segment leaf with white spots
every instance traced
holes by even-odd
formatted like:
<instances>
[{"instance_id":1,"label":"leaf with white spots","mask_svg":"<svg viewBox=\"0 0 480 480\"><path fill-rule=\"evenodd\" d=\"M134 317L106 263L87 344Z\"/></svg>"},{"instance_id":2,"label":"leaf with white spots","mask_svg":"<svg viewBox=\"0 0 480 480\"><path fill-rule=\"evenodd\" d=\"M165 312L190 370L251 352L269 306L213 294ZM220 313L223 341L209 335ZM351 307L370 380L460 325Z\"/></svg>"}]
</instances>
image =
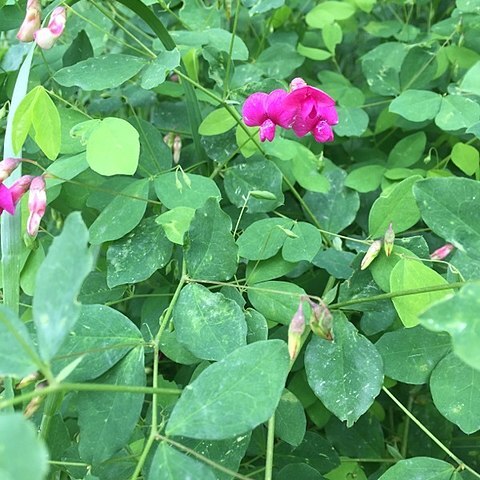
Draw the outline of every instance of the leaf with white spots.
<instances>
[{"instance_id":1,"label":"leaf with white spots","mask_svg":"<svg viewBox=\"0 0 480 480\"><path fill-rule=\"evenodd\" d=\"M415 184L412 190L424 221L432 231L454 246L474 259L480 259L480 211L478 207L480 198L480 182L470 179L449 177L451 178L431 178L420 181Z\"/></svg>"},{"instance_id":2,"label":"leaf with white spots","mask_svg":"<svg viewBox=\"0 0 480 480\"><path fill-rule=\"evenodd\" d=\"M308 345L305 355L305 366L308 382L315 394L330 411L343 421L347 420L347 426L351 426L372 404L375 398L379 393L383 383L383 365L381 357L372 343L366 338L360 334L341 312L334 312L333 329L334 340L330 341L314 336Z\"/></svg>"},{"instance_id":3,"label":"leaf with white spots","mask_svg":"<svg viewBox=\"0 0 480 480\"><path fill-rule=\"evenodd\" d=\"M243 311L236 302L225 297L220 293L212 293L206 288L197 284L190 284L183 288L173 311L173 319L177 340L198 358L206 360L219 360L240 347L246 345L247 326Z\"/></svg>"},{"instance_id":4,"label":"leaf with white spots","mask_svg":"<svg viewBox=\"0 0 480 480\"><path fill-rule=\"evenodd\" d=\"M220 361L207 367L191 384L186 387L173 410L166 428L167 435L181 435L192 438L216 440L230 438L247 432L264 422L274 413L283 391L290 364L287 345L282 340L269 340L256 342L238 349Z\"/></svg>"},{"instance_id":5,"label":"leaf with white spots","mask_svg":"<svg viewBox=\"0 0 480 480\"><path fill-rule=\"evenodd\" d=\"M480 430L480 372L463 363L453 352L440 361L432 373L430 385L433 401L438 410L443 416L456 425L468 435Z\"/></svg>"},{"instance_id":6,"label":"leaf with white spots","mask_svg":"<svg viewBox=\"0 0 480 480\"><path fill-rule=\"evenodd\" d=\"M210 197L205 203L203 207L197 210L190 224L185 241L185 259L188 273L191 277L212 280L227 281L234 275L237 269L237 261L238 248L231 232L232 224L231 219L220 207L217 198Z\"/></svg>"},{"instance_id":7,"label":"leaf with white spots","mask_svg":"<svg viewBox=\"0 0 480 480\"><path fill-rule=\"evenodd\" d=\"M76 300L83 282L92 267L92 256L87 247L88 243L88 231L78 211L69 215L66 219L62 233L54 239L47 256L38 271L33 300L33 317L36 329L39 352L42 358L47 361L55 355L79 317L80 311L80 305Z\"/></svg>"}]
</instances>

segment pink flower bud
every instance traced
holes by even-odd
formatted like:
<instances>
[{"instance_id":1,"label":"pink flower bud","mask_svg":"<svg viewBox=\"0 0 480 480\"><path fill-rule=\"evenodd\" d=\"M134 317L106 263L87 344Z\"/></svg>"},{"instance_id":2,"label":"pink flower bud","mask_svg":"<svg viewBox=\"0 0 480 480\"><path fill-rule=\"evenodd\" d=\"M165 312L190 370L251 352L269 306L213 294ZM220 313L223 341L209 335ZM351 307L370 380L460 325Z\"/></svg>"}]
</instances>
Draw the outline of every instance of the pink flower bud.
<instances>
[{"instance_id":1,"label":"pink flower bud","mask_svg":"<svg viewBox=\"0 0 480 480\"><path fill-rule=\"evenodd\" d=\"M375 240L370 246L362 260L361 265L361 270L365 270L373 261L378 255L380 253L382 246L382 241L380 240Z\"/></svg>"},{"instance_id":2,"label":"pink flower bud","mask_svg":"<svg viewBox=\"0 0 480 480\"><path fill-rule=\"evenodd\" d=\"M298 308L290 323L288 331L288 344L289 354L292 361L296 359L301 345L301 337L305 330L305 317L303 312L302 301L301 299Z\"/></svg>"},{"instance_id":3,"label":"pink flower bud","mask_svg":"<svg viewBox=\"0 0 480 480\"><path fill-rule=\"evenodd\" d=\"M0 162L0 182L2 182L7 178L9 177L12 172L16 169L21 161L21 159L15 158L5 158L4 160Z\"/></svg>"},{"instance_id":4,"label":"pink flower bud","mask_svg":"<svg viewBox=\"0 0 480 480\"><path fill-rule=\"evenodd\" d=\"M10 190L14 204L17 205L23 195L27 192L34 177L30 175L24 175L14 182L10 188Z\"/></svg>"},{"instance_id":5,"label":"pink flower bud","mask_svg":"<svg viewBox=\"0 0 480 480\"><path fill-rule=\"evenodd\" d=\"M442 260L445 258L453 251L454 247L452 244L448 243L431 253L430 258L430 259L435 260Z\"/></svg>"},{"instance_id":6,"label":"pink flower bud","mask_svg":"<svg viewBox=\"0 0 480 480\"><path fill-rule=\"evenodd\" d=\"M182 146L182 142L180 136L176 135L173 142L173 160L175 164L178 164L180 159L180 155Z\"/></svg>"},{"instance_id":7,"label":"pink flower bud","mask_svg":"<svg viewBox=\"0 0 480 480\"><path fill-rule=\"evenodd\" d=\"M17 34L18 40L22 42L29 42L33 41L35 32L40 28L41 22L41 6L39 0L29 0L27 4L26 13L25 17L23 21Z\"/></svg>"},{"instance_id":8,"label":"pink flower bud","mask_svg":"<svg viewBox=\"0 0 480 480\"><path fill-rule=\"evenodd\" d=\"M48 27L38 30L34 33L34 37L37 44L40 48L45 49L49 49L53 46L56 41L62 34L64 30L66 21L66 11L64 7L58 7L53 10L51 15Z\"/></svg>"},{"instance_id":9,"label":"pink flower bud","mask_svg":"<svg viewBox=\"0 0 480 480\"><path fill-rule=\"evenodd\" d=\"M384 238L384 250L386 255L389 256L392 252L394 244L395 237L395 233L393 229L392 223L390 223L388 228L385 233Z\"/></svg>"},{"instance_id":10,"label":"pink flower bud","mask_svg":"<svg viewBox=\"0 0 480 480\"><path fill-rule=\"evenodd\" d=\"M309 302L312 308L312 315L310 319L310 327L313 333L327 340L333 340L332 328L333 318L331 313L328 308L324 305L320 305L313 302Z\"/></svg>"},{"instance_id":11,"label":"pink flower bud","mask_svg":"<svg viewBox=\"0 0 480 480\"><path fill-rule=\"evenodd\" d=\"M34 237L37 235L41 219L45 213L47 201L45 180L44 180L43 176L37 176L31 182L28 202L28 206L30 213L27 223L27 232L29 236Z\"/></svg>"},{"instance_id":12,"label":"pink flower bud","mask_svg":"<svg viewBox=\"0 0 480 480\"><path fill-rule=\"evenodd\" d=\"M299 88L307 86L307 84L302 78L298 77L296 78L294 78L290 83L290 91L293 91Z\"/></svg>"}]
</instances>

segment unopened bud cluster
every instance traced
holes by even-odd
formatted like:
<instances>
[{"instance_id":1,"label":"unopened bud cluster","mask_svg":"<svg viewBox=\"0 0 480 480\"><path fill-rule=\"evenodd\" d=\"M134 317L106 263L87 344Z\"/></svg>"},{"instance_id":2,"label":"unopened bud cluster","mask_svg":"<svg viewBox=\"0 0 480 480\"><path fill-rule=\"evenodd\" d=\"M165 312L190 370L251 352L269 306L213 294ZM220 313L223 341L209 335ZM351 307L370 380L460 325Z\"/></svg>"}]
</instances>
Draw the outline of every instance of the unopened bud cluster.
<instances>
[{"instance_id":1,"label":"unopened bud cluster","mask_svg":"<svg viewBox=\"0 0 480 480\"><path fill-rule=\"evenodd\" d=\"M26 14L23 22L17 34L17 38L22 42L30 42L34 40L41 49L50 49L62 34L64 30L66 21L66 11L64 7L58 7L53 10L47 27L41 28L41 6L39 0L28 0L26 10Z\"/></svg>"},{"instance_id":2,"label":"unopened bud cluster","mask_svg":"<svg viewBox=\"0 0 480 480\"><path fill-rule=\"evenodd\" d=\"M43 176L37 176L25 175L16 180L10 187L6 187L3 183L19 165L22 159L12 158L7 158L0 162L0 215L5 211L11 215L15 213L16 206L27 191L29 191L28 207L29 211L29 217L27 221L27 232L30 237L36 237L39 229L41 219L45 213L47 202L45 180Z\"/></svg>"}]
</instances>

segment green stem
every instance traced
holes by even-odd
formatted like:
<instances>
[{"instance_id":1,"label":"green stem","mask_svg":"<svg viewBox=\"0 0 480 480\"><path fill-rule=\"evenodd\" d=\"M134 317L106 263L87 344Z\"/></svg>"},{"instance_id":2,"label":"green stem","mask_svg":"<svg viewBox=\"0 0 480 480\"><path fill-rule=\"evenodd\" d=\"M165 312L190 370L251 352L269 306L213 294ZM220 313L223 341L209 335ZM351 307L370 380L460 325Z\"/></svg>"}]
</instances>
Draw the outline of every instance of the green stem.
<instances>
[{"instance_id":1,"label":"green stem","mask_svg":"<svg viewBox=\"0 0 480 480\"><path fill-rule=\"evenodd\" d=\"M265 473L264 480L272 480L273 470L274 445L275 433L275 413L270 418L268 422L267 448L266 453Z\"/></svg>"},{"instance_id":2,"label":"green stem","mask_svg":"<svg viewBox=\"0 0 480 480\"><path fill-rule=\"evenodd\" d=\"M438 446L453 460L455 461L462 470L467 470L477 478L480 478L480 474L467 465L449 449L431 432L398 400L386 387L382 387L383 392L404 412L410 420L414 423Z\"/></svg>"},{"instance_id":3,"label":"green stem","mask_svg":"<svg viewBox=\"0 0 480 480\"><path fill-rule=\"evenodd\" d=\"M236 32L238 23L240 0L237 0L236 3L234 20L232 30L232 36L229 47L229 51L226 68L224 83L223 96L224 100L227 96L230 78L230 72L233 64L232 57L233 50L235 37Z\"/></svg>"},{"instance_id":4,"label":"green stem","mask_svg":"<svg viewBox=\"0 0 480 480\"><path fill-rule=\"evenodd\" d=\"M461 288L470 282L456 282L443 285L429 286L387 293L362 298L354 299L336 303L329 306L332 309L340 309L348 306L377 301L403 296L419 294Z\"/></svg>"},{"instance_id":5,"label":"green stem","mask_svg":"<svg viewBox=\"0 0 480 480\"><path fill-rule=\"evenodd\" d=\"M44 410L40 427L40 436L45 439L47 439L49 434L53 418L56 413L59 409L64 396L64 392L56 392L46 397Z\"/></svg>"},{"instance_id":6,"label":"green stem","mask_svg":"<svg viewBox=\"0 0 480 480\"><path fill-rule=\"evenodd\" d=\"M169 323L173 310L181 291L187 280L185 260L183 261L182 270L182 275L169 306L162 317L159 329L155 337L154 344L153 374L152 385L153 389L158 389L158 379L159 345L161 337ZM155 391L152 396L152 402L151 406L152 412L152 423L149 436L137 464L134 472L131 477L131 480L137 480L142 470L148 455L153 445L159 434L158 427L158 395Z\"/></svg>"}]
</instances>

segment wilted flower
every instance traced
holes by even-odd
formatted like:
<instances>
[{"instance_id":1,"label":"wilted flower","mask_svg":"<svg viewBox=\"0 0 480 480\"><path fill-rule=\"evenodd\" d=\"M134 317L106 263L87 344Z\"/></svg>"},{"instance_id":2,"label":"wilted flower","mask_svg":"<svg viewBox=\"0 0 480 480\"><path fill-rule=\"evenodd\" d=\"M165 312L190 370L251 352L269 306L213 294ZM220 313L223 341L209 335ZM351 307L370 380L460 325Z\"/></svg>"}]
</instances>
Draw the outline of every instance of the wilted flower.
<instances>
[{"instance_id":1,"label":"wilted flower","mask_svg":"<svg viewBox=\"0 0 480 480\"><path fill-rule=\"evenodd\" d=\"M38 30L34 33L34 37L37 45L43 49L49 49L53 46L56 41L62 34L64 30L66 21L66 11L64 7L58 7L53 10L51 15L48 27Z\"/></svg>"},{"instance_id":2,"label":"wilted flower","mask_svg":"<svg viewBox=\"0 0 480 480\"><path fill-rule=\"evenodd\" d=\"M288 347L290 358L292 361L296 359L301 345L301 337L305 330L305 317L303 312L302 299L299 304L298 308L291 321L289 326L288 333Z\"/></svg>"},{"instance_id":3,"label":"wilted flower","mask_svg":"<svg viewBox=\"0 0 480 480\"><path fill-rule=\"evenodd\" d=\"M394 244L395 236L395 232L394 232L392 223L390 223L388 228L385 233L384 238L384 250L386 255L389 256L392 252Z\"/></svg>"},{"instance_id":4,"label":"wilted flower","mask_svg":"<svg viewBox=\"0 0 480 480\"><path fill-rule=\"evenodd\" d=\"M180 160L180 156L182 145L181 137L177 134L174 138L173 145L172 150L173 148L173 160L175 164L178 164Z\"/></svg>"},{"instance_id":5,"label":"wilted flower","mask_svg":"<svg viewBox=\"0 0 480 480\"><path fill-rule=\"evenodd\" d=\"M271 141L275 138L276 125L280 126L284 128L290 128L293 121L290 112L285 111L283 103L288 94L283 89L277 89L268 94L263 92L257 92L248 97L243 105L242 114L244 122L247 126L260 126L260 139L262 142L266 140Z\"/></svg>"},{"instance_id":6,"label":"wilted flower","mask_svg":"<svg viewBox=\"0 0 480 480\"><path fill-rule=\"evenodd\" d=\"M41 22L41 6L39 0L28 0L26 10L26 14L21 26L17 34L17 38L22 42L29 42L33 41L34 37L34 33L40 28Z\"/></svg>"},{"instance_id":7,"label":"wilted flower","mask_svg":"<svg viewBox=\"0 0 480 480\"><path fill-rule=\"evenodd\" d=\"M454 247L452 244L448 243L431 253L430 258L430 259L435 260L442 260L445 258L453 251Z\"/></svg>"},{"instance_id":8,"label":"wilted flower","mask_svg":"<svg viewBox=\"0 0 480 480\"><path fill-rule=\"evenodd\" d=\"M2 182L11 175L11 174L18 166L21 161L21 159L15 158L5 158L4 160L0 162L0 182Z\"/></svg>"},{"instance_id":9,"label":"wilted flower","mask_svg":"<svg viewBox=\"0 0 480 480\"><path fill-rule=\"evenodd\" d=\"M370 246L362 260L361 265L361 270L365 270L379 254L382 246L382 241L380 240L375 240Z\"/></svg>"},{"instance_id":10,"label":"wilted flower","mask_svg":"<svg viewBox=\"0 0 480 480\"><path fill-rule=\"evenodd\" d=\"M37 176L31 182L28 203L28 207L30 214L27 223L27 234L34 238L37 235L41 219L45 213L47 201L45 180L44 180L43 176Z\"/></svg>"}]
</instances>

